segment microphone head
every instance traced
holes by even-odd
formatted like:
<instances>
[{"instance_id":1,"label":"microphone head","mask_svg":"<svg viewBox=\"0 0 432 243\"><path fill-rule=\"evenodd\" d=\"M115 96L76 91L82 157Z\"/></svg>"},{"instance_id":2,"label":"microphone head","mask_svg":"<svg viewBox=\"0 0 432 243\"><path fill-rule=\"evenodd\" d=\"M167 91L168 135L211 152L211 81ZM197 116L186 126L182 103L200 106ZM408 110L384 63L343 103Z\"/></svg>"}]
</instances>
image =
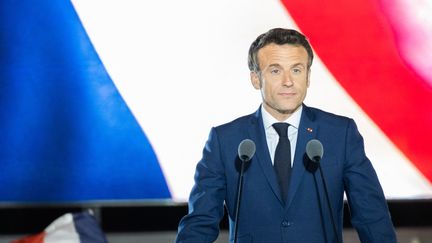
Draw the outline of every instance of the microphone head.
<instances>
[{"instance_id":1,"label":"microphone head","mask_svg":"<svg viewBox=\"0 0 432 243\"><path fill-rule=\"evenodd\" d=\"M313 139L309 141L306 146L306 153L309 159L317 163L320 161L323 155L323 147L320 141L316 139Z\"/></svg>"},{"instance_id":2,"label":"microphone head","mask_svg":"<svg viewBox=\"0 0 432 243\"><path fill-rule=\"evenodd\" d=\"M252 140L248 139L245 139L239 144L238 149L238 155L241 161L246 162L250 160L253 156L256 150L256 148L255 144Z\"/></svg>"}]
</instances>

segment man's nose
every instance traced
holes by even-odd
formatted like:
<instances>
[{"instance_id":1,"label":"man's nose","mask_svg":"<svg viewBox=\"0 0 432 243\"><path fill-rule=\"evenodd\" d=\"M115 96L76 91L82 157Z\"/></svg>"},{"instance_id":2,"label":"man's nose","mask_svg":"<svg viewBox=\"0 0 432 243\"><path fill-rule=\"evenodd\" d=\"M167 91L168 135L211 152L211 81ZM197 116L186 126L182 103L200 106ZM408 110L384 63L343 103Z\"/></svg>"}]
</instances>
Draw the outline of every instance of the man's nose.
<instances>
[{"instance_id":1,"label":"man's nose","mask_svg":"<svg viewBox=\"0 0 432 243\"><path fill-rule=\"evenodd\" d=\"M282 81L283 85L290 86L294 85L293 84L293 80L291 76L292 75L286 74L283 75L283 79Z\"/></svg>"}]
</instances>

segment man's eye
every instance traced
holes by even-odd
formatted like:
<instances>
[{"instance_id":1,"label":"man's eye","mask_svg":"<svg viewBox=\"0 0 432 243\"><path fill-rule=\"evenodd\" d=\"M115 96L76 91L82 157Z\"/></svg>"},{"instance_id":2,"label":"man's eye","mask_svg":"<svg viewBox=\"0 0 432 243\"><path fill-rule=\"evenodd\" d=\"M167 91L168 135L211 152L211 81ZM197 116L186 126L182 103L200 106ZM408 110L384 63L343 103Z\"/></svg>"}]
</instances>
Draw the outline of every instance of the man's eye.
<instances>
[{"instance_id":1,"label":"man's eye","mask_svg":"<svg viewBox=\"0 0 432 243\"><path fill-rule=\"evenodd\" d=\"M280 72L280 70L278 69L272 69L271 72L273 74L279 74Z\"/></svg>"},{"instance_id":2,"label":"man's eye","mask_svg":"<svg viewBox=\"0 0 432 243\"><path fill-rule=\"evenodd\" d=\"M298 74L302 73L302 70L299 68L296 68L292 69L292 72L296 74Z\"/></svg>"}]
</instances>

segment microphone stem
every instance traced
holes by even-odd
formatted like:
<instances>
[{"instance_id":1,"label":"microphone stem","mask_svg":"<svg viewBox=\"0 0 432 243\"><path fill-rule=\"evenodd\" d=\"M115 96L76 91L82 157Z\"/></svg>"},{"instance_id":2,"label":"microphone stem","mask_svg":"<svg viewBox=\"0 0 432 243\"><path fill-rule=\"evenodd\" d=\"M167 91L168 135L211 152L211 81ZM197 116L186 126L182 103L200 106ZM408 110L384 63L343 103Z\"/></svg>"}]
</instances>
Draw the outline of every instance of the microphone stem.
<instances>
[{"instance_id":1,"label":"microphone stem","mask_svg":"<svg viewBox=\"0 0 432 243\"><path fill-rule=\"evenodd\" d=\"M337 232L336 226L333 215L333 211L331 205L328 194L328 192L326 184L321 166L318 166L320 173L322 182L324 187L326 200L327 202L328 207L330 214L333 230L336 238L336 242L339 243L339 235Z\"/></svg>"},{"instance_id":2,"label":"microphone stem","mask_svg":"<svg viewBox=\"0 0 432 243\"><path fill-rule=\"evenodd\" d=\"M315 186L318 202L320 212L321 220L321 224L324 235L325 243L328 243L327 237L327 233L325 227L324 217L323 212L322 205L318 189L318 186L315 173L312 173L313 175Z\"/></svg>"},{"instance_id":3,"label":"microphone stem","mask_svg":"<svg viewBox=\"0 0 432 243\"><path fill-rule=\"evenodd\" d=\"M243 178L245 163L244 161L241 161L241 167L239 176L238 180L237 197L235 214L234 227L234 243L238 242L237 241L238 223L239 225L238 219L239 221L240 205L241 198L243 183Z\"/></svg>"}]
</instances>

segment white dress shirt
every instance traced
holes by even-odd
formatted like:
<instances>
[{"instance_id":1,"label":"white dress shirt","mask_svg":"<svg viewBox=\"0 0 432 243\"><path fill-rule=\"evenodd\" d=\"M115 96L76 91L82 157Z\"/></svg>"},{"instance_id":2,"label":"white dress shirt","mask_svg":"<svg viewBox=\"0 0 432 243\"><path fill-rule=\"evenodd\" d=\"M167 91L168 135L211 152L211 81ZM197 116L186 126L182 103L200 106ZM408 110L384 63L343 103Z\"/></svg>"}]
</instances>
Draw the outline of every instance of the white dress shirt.
<instances>
[{"instance_id":1,"label":"white dress shirt","mask_svg":"<svg viewBox=\"0 0 432 243\"><path fill-rule=\"evenodd\" d=\"M272 124L280 122L271 115L265 109L263 105L261 107L261 111L266 137L268 147L271 158L272 163L274 164L274 157L276 148L279 140L279 136L276 131L273 127ZM291 149L291 166L292 168L294 158L298 134L298 130L301 116L303 108L303 105L298 110L291 115L286 121L282 121L291 124L288 128L288 137L290 141Z\"/></svg>"}]
</instances>

